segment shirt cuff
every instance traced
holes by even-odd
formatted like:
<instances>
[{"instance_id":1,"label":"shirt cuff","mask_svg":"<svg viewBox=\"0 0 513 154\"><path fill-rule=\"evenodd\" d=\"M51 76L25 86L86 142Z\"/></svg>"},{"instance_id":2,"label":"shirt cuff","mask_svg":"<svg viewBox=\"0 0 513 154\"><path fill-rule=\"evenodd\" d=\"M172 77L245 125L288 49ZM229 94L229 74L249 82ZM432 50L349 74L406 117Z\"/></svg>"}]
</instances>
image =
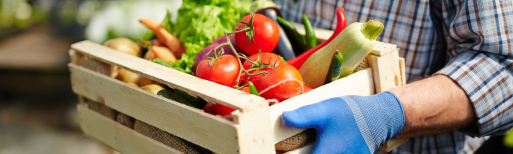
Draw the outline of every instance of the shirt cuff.
<instances>
[{"instance_id":1,"label":"shirt cuff","mask_svg":"<svg viewBox=\"0 0 513 154\"><path fill-rule=\"evenodd\" d=\"M513 70L513 58L487 53L472 51L468 51L460 54L454 58L442 69L435 74L444 74L457 82L466 93L470 100L474 108L478 122L460 130L462 132L471 136L501 135L507 133L513 126Z\"/></svg>"}]
</instances>

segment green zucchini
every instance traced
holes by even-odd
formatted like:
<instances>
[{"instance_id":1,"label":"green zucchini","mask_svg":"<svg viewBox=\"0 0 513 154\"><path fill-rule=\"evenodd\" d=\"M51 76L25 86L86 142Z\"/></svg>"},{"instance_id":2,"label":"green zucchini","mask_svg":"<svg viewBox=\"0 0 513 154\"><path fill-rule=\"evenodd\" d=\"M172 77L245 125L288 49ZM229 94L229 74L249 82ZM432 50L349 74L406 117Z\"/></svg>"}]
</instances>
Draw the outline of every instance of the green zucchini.
<instances>
[{"instance_id":1,"label":"green zucchini","mask_svg":"<svg viewBox=\"0 0 513 154\"><path fill-rule=\"evenodd\" d=\"M356 22L349 25L328 44L311 55L304 63L299 70L306 84L315 87L319 87L325 83L326 76L330 67L330 63L326 63L327 60L332 59L334 51L338 50L343 54L344 60L340 69L339 79L345 77L352 73L354 70L360 63L372 50L376 43L376 39L384 28L383 24L375 20L371 20L366 23L360 23Z\"/></svg>"}]
</instances>

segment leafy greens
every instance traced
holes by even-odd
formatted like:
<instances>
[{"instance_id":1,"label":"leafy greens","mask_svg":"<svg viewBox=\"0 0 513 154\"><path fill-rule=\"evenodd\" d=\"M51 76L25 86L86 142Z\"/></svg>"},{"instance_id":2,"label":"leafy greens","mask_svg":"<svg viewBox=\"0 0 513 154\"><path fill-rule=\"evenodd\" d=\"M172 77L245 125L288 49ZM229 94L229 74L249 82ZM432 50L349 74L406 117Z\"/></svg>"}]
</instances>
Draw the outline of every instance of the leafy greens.
<instances>
[{"instance_id":1,"label":"leafy greens","mask_svg":"<svg viewBox=\"0 0 513 154\"><path fill-rule=\"evenodd\" d=\"M224 35L224 31L233 31L236 23L246 15L249 14L252 2L248 0L183 0L183 6L178 10L178 14L176 22L172 21L169 11L162 23L163 27L173 35L178 37L181 42L183 42L187 52L182 57L182 58L172 63L174 69L190 74L194 74L191 69L194 65L194 59L197 53L212 43L215 38Z\"/></svg>"}]
</instances>

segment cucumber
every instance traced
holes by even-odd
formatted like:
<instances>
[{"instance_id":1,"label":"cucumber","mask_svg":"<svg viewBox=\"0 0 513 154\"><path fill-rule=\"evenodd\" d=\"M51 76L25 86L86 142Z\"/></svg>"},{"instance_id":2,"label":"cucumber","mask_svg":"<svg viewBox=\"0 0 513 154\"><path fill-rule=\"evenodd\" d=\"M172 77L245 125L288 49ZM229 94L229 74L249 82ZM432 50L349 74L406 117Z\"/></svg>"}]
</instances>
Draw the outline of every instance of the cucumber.
<instances>
[{"instance_id":1,"label":"cucumber","mask_svg":"<svg viewBox=\"0 0 513 154\"><path fill-rule=\"evenodd\" d=\"M344 58L342 53L337 50L333 55L330 66L328 71L328 75L327 75L325 80L325 84L327 84L338 79L340 76L340 69L344 61Z\"/></svg>"}]
</instances>

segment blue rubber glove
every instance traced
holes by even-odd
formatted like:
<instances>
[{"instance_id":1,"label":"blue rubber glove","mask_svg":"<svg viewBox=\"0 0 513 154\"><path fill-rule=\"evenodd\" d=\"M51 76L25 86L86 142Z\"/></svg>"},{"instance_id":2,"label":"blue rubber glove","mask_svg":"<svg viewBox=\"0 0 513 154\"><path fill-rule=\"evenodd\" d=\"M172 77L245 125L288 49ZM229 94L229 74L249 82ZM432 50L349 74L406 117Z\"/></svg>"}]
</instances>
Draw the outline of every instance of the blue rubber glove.
<instances>
[{"instance_id":1,"label":"blue rubber glove","mask_svg":"<svg viewBox=\"0 0 513 154\"><path fill-rule=\"evenodd\" d=\"M400 133L405 123L404 113L401 104L395 95L389 92L385 92L371 96L346 96L328 99L315 104L302 107L293 111L284 112L282 116L283 124L288 127L299 128L315 128L317 131L317 138L314 150L311 152L315 154L356 153L360 154L367 153L373 153L381 144Z\"/></svg>"}]
</instances>

